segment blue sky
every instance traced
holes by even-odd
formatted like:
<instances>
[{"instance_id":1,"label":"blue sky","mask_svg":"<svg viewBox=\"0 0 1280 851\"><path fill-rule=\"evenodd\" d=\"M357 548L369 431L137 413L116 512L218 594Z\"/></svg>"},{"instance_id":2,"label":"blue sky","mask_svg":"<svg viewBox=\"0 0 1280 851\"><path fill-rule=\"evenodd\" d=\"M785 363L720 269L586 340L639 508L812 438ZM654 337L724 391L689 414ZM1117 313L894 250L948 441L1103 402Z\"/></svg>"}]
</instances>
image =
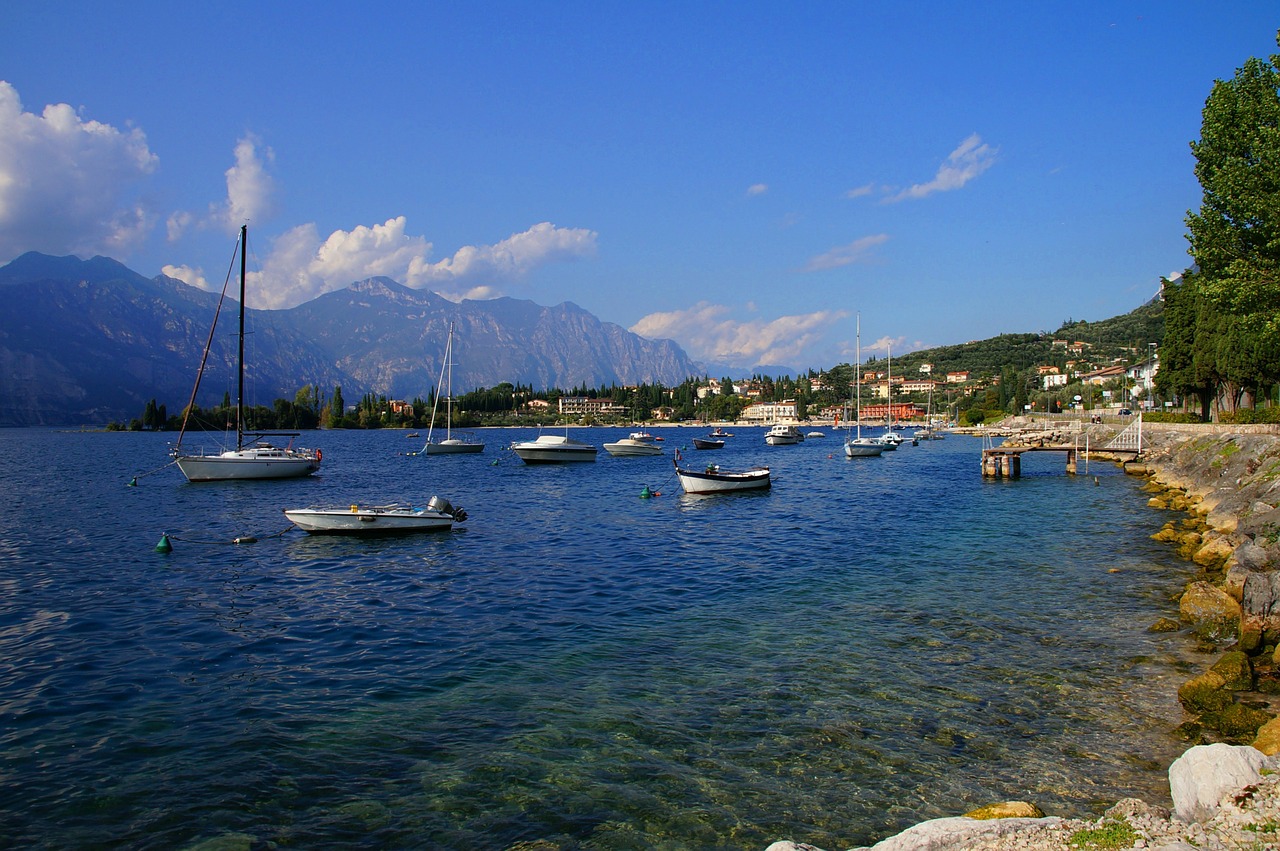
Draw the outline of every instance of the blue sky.
<instances>
[{"instance_id":1,"label":"blue sky","mask_svg":"<svg viewBox=\"0 0 1280 851\"><path fill-rule=\"evenodd\" d=\"M1201 109L1215 79L1229 79L1248 57L1275 54L1280 7L1264 2L1158 2L308 3L10 2L0 7L0 264L26 251L115 257L145 275L167 273L214 289L222 286L239 223L249 222L254 307L286 307L375 274L457 298L508 295L550 305L568 301L648 337L671 337L701 362L822 368L853 359L855 313L861 314L863 356L1057 327L1068 318L1098 320L1130 311L1157 292L1160 277L1187 267L1184 216L1201 202L1188 143L1199 136Z\"/></svg>"}]
</instances>

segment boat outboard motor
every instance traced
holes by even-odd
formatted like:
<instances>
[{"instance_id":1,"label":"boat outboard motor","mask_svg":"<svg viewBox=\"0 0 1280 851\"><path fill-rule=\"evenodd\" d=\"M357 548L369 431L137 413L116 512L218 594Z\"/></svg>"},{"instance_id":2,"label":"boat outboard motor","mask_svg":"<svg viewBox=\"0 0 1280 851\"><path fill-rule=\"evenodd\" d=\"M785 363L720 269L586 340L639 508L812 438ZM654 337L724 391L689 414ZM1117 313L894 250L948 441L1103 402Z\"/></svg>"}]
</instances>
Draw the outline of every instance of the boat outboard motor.
<instances>
[{"instance_id":1,"label":"boat outboard motor","mask_svg":"<svg viewBox=\"0 0 1280 851\"><path fill-rule=\"evenodd\" d=\"M468 514L462 509L453 507L448 500L438 496L432 496L428 502L428 509L452 516L456 522L464 522Z\"/></svg>"}]
</instances>

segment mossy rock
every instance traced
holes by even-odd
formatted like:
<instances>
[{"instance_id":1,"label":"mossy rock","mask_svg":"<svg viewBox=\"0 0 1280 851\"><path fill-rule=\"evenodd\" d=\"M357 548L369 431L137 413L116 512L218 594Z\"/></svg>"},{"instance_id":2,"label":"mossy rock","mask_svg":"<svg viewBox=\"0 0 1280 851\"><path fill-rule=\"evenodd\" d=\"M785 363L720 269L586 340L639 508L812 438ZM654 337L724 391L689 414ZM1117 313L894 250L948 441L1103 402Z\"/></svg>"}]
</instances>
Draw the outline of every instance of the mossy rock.
<instances>
[{"instance_id":1,"label":"mossy rock","mask_svg":"<svg viewBox=\"0 0 1280 851\"><path fill-rule=\"evenodd\" d=\"M980 820L987 820L1011 818L1043 818L1046 814L1037 806L1028 802L1018 801L1004 802L989 804L966 813L963 817Z\"/></svg>"},{"instance_id":2,"label":"mossy rock","mask_svg":"<svg viewBox=\"0 0 1280 851\"><path fill-rule=\"evenodd\" d=\"M1178 725L1172 732L1173 737L1192 745L1208 744L1210 742L1204 734L1204 726L1197 720L1188 720Z\"/></svg>"},{"instance_id":3,"label":"mossy rock","mask_svg":"<svg viewBox=\"0 0 1280 851\"><path fill-rule=\"evenodd\" d=\"M1275 755L1280 752L1280 718L1273 718L1259 728L1252 745L1256 749L1269 756Z\"/></svg>"},{"instance_id":4,"label":"mossy rock","mask_svg":"<svg viewBox=\"0 0 1280 851\"><path fill-rule=\"evenodd\" d=\"M1256 738L1258 731L1274 717L1272 713L1240 703L1234 703L1219 712L1202 716L1202 720L1213 727L1228 741L1235 744L1248 744Z\"/></svg>"},{"instance_id":5,"label":"mossy rock","mask_svg":"<svg viewBox=\"0 0 1280 851\"><path fill-rule=\"evenodd\" d=\"M1208 642L1230 643L1238 638L1241 619L1241 604L1213 584L1203 581L1195 581L1188 584L1179 601L1180 616L1183 621L1191 624L1197 635Z\"/></svg>"},{"instance_id":6,"label":"mossy rock","mask_svg":"<svg viewBox=\"0 0 1280 851\"><path fill-rule=\"evenodd\" d=\"M1158 541L1168 543L1174 543L1178 541L1179 533L1172 524L1167 524L1161 529L1150 537Z\"/></svg>"},{"instance_id":7,"label":"mossy rock","mask_svg":"<svg viewBox=\"0 0 1280 851\"><path fill-rule=\"evenodd\" d=\"M1191 713L1203 716L1207 714L1220 712L1232 704L1234 699L1231 693L1225 689L1226 681L1224 677L1215 671L1210 670L1184 683L1178 690L1178 697L1181 704Z\"/></svg>"},{"instance_id":8,"label":"mossy rock","mask_svg":"<svg viewBox=\"0 0 1280 851\"><path fill-rule=\"evenodd\" d=\"M1246 653L1239 651L1232 651L1225 654L1210 670L1220 675L1224 680L1223 688L1232 691L1249 691L1253 686L1253 672L1249 658Z\"/></svg>"},{"instance_id":9,"label":"mossy rock","mask_svg":"<svg viewBox=\"0 0 1280 851\"><path fill-rule=\"evenodd\" d=\"M1181 624L1176 620L1166 617L1161 617L1154 622L1151 626L1149 626L1147 631L1153 633L1167 633L1176 632L1181 629Z\"/></svg>"},{"instance_id":10,"label":"mossy rock","mask_svg":"<svg viewBox=\"0 0 1280 851\"><path fill-rule=\"evenodd\" d=\"M1152 497L1148 499L1147 506L1150 508L1158 510L1167 510L1169 506L1166 500L1160 497Z\"/></svg>"},{"instance_id":11,"label":"mossy rock","mask_svg":"<svg viewBox=\"0 0 1280 851\"><path fill-rule=\"evenodd\" d=\"M1234 551L1234 547L1230 540L1223 536L1212 536L1210 537L1202 537L1202 541L1192 557L1192 561L1199 565L1209 567L1219 567L1225 564Z\"/></svg>"}]
</instances>

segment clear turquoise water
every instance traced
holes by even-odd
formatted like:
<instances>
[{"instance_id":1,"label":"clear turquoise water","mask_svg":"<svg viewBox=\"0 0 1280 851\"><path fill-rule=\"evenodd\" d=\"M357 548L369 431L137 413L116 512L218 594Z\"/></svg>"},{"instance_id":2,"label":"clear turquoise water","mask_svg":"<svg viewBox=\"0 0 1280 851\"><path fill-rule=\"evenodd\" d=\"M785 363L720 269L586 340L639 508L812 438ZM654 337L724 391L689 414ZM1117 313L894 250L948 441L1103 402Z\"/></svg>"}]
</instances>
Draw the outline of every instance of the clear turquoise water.
<instances>
[{"instance_id":1,"label":"clear turquoise water","mask_svg":"<svg viewBox=\"0 0 1280 851\"><path fill-rule=\"evenodd\" d=\"M541 838L567 849L760 848L783 837L834 849L869 842L918 821L997 800L1030 799L1052 814L1085 815L1126 796L1164 798L1186 639L1146 633L1190 571L1149 537L1166 518L1147 508L1137 483L1103 462L1071 479L1058 455L1028 458L1020 482L983 481L977 440L954 436L873 459L843 459L837 434L794 447L765 447L762 429L739 429L722 452L695 452L689 427L660 433L695 462L772 466L776 484L770 492L693 498L679 493L667 458L601 458L594 464L528 468L503 447L533 431L488 431L482 456L406 457L419 444L397 432L321 432L305 438L325 451L323 476L287 482L186 485L175 467L126 483L166 463L165 435L0 431L0 477L9 495L0 535L0 848L178 848L231 833L296 848L500 848ZM424 501L436 493L467 509L471 519L452 533L374 540L320 539L289 530L281 509L325 502ZM577 433L598 445L625 432L594 428ZM166 531L174 552L153 551Z\"/></svg>"}]
</instances>

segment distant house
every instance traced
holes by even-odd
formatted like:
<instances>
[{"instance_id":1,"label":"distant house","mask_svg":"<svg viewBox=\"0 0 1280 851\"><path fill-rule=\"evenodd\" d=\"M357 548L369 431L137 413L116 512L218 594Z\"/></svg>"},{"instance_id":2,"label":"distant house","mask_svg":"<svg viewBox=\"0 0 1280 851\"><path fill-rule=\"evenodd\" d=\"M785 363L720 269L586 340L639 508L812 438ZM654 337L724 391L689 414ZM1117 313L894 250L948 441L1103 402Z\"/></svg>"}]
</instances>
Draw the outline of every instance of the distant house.
<instances>
[{"instance_id":1,"label":"distant house","mask_svg":"<svg viewBox=\"0 0 1280 851\"><path fill-rule=\"evenodd\" d=\"M782 402L772 403L758 403L750 405L742 411L741 418L745 420L766 423L790 420L795 420L797 416L797 408L795 400L783 400Z\"/></svg>"},{"instance_id":2,"label":"distant house","mask_svg":"<svg viewBox=\"0 0 1280 851\"><path fill-rule=\"evenodd\" d=\"M396 415L402 415L411 417L415 415L414 405L410 402L399 400L390 400L388 403L392 413Z\"/></svg>"},{"instance_id":3,"label":"distant house","mask_svg":"<svg viewBox=\"0 0 1280 851\"><path fill-rule=\"evenodd\" d=\"M892 408L892 418L896 421L903 421L926 416L926 411L913 403L876 403L862 406L861 413L863 421L870 420L874 421L887 419Z\"/></svg>"},{"instance_id":4,"label":"distant house","mask_svg":"<svg viewBox=\"0 0 1280 851\"><path fill-rule=\"evenodd\" d=\"M1095 370L1084 374L1080 379L1085 383L1096 385L1101 385L1112 379L1123 377L1126 371L1124 366L1116 366L1110 366Z\"/></svg>"},{"instance_id":5,"label":"distant house","mask_svg":"<svg viewBox=\"0 0 1280 851\"><path fill-rule=\"evenodd\" d=\"M917 380L904 380L899 388L902 393L926 393L935 389L938 383L930 379L919 379Z\"/></svg>"},{"instance_id":6,"label":"distant house","mask_svg":"<svg viewBox=\"0 0 1280 851\"><path fill-rule=\"evenodd\" d=\"M968 371L955 371L946 373L946 383L964 383L969 381L971 377L971 373Z\"/></svg>"},{"instance_id":7,"label":"distant house","mask_svg":"<svg viewBox=\"0 0 1280 851\"><path fill-rule=\"evenodd\" d=\"M627 408L607 398L595 398L579 396L563 396L559 398L558 409L560 414L581 415L615 415L625 413Z\"/></svg>"},{"instance_id":8,"label":"distant house","mask_svg":"<svg viewBox=\"0 0 1280 851\"><path fill-rule=\"evenodd\" d=\"M1055 372L1042 375L1043 390L1049 390L1055 387L1062 387L1067 385L1069 378L1066 374Z\"/></svg>"}]
</instances>

